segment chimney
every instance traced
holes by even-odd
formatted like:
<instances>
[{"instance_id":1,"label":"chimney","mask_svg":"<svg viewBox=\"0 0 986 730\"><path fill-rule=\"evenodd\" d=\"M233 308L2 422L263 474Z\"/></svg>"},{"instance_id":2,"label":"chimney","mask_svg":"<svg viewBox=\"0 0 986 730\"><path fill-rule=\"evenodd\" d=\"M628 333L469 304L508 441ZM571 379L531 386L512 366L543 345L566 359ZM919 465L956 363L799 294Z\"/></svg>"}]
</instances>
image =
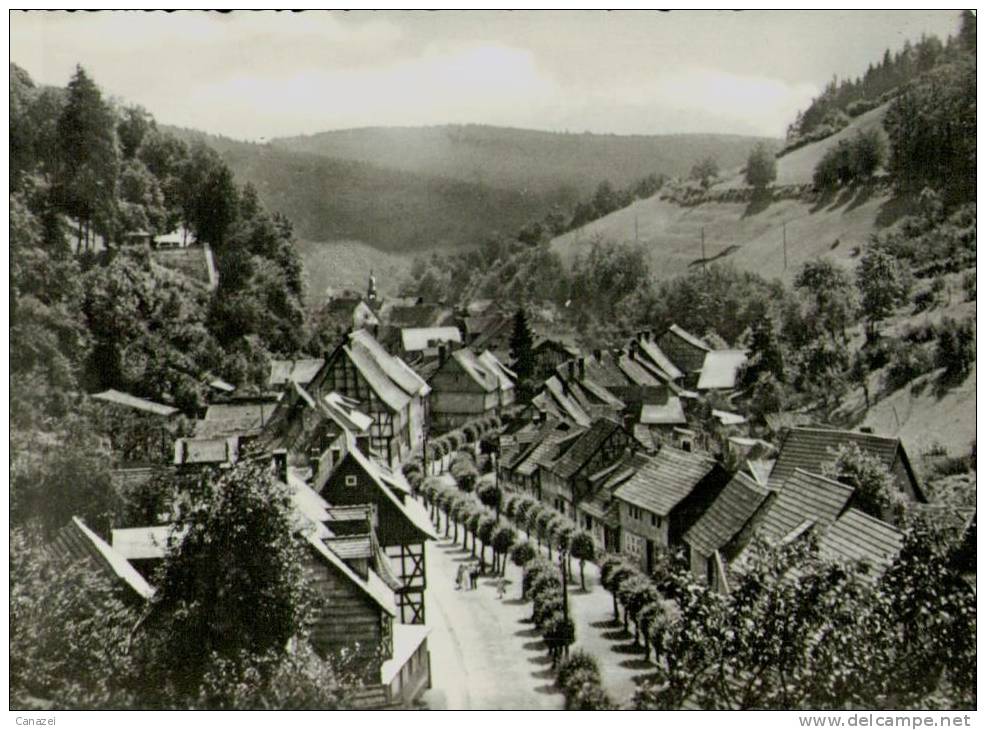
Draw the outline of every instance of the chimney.
<instances>
[{"instance_id":1,"label":"chimney","mask_svg":"<svg viewBox=\"0 0 986 730\"><path fill-rule=\"evenodd\" d=\"M585 378L585 357L578 357L578 365L579 379L582 380Z\"/></svg>"},{"instance_id":2,"label":"chimney","mask_svg":"<svg viewBox=\"0 0 986 730\"><path fill-rule=\"evenodd\" d=\"M569 379L575 379L575 364L574 360L568 360L567 365L568 375Z\"/></svg>"},{"instance_id":3,"label":"chimney","mask_svg":"<svg viewBox=\"0 0 986 730\"><path fill-rule=\"evenodd\" d=\"M601 349L594 349L593 351L593 355L596 360L601 363L602 361L602 353Z\"/></svg>"},{"instance_id":4,"label":"chimney","mask_svg":"<svg viewBox=\"0 0 986 730\"><path fill-rule=\"evenodd\" d=\"M446 343L441 343L438 348L438 358L439 366L441 366L446 362L448 352Z\"/></svg>"},{"instance_id":5,"label":"chimney","mask_svg":"<svg viewBox=\"0 0 986 730\"><path fill-rule=\"evenodd\" d=\"M629 352L629 356L631 360L637 360L639 352L639 344L637 340L633 340L630 345Z\"/></svg>"},{"instance_id":6,"label":"chimney","mask_svg":"<svg viewBox=\"0 0 986 730\"><path fill-rule=\"evenodd\" d=\"M272 462L276 478L286 484L288 483L288 453L286 449L281 448L274 451L272 455Z\"/></svg>"}]
</instances>

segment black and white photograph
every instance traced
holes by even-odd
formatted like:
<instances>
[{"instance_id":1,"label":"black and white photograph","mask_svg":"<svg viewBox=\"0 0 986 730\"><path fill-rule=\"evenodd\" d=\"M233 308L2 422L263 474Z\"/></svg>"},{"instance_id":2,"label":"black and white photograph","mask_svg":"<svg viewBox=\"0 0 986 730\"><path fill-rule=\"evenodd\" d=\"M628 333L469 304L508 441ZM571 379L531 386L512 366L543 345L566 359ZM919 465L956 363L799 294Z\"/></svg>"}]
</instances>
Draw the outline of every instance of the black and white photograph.
<instances>
[{"instance_id":1,"label":"black and white photograph","mask_svg":"<svg viewBox=\"0 0 986 730\"><path fill-rule=\"evenodd\" d=\"M134 729L153 710L162 724L220 722L209 711L759 711L745 727L972 727L977 707L977 10L9 10L8 396L9 724ZM473 717L422 715L422 727L452 727ZM621 716L689 728L691 715Z\"/></svg>"}]
</instances>

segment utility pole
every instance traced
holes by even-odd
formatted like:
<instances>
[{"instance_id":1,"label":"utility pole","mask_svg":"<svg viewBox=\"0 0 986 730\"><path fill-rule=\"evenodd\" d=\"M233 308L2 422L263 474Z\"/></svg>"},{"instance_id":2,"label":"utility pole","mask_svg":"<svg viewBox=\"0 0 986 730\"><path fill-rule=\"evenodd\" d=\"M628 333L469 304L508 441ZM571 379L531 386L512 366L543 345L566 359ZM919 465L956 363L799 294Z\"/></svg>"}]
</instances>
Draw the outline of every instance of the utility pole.
<instances>
[{"instance_id":1,"label":"utility pole","mask_svg":"<svg viewBox=\"0 0 986 730\"><path fill-rule=\"evenodd\" d=\"M705 246L705 240L704 225L701 228L701 238L702 256L702 260L703 272L707 274L707 268Z\"/></svg>"},{"instance_id":2,"label":"utility pole","mask_svg":"<svg viewBox=\"0 0 986 730\"><path fill-rule=\"evenodd\" d=\"M786 226L786 220L783 224L783 252L784 272L787 268L787 249Z\"/></svg>"}]
</instances>

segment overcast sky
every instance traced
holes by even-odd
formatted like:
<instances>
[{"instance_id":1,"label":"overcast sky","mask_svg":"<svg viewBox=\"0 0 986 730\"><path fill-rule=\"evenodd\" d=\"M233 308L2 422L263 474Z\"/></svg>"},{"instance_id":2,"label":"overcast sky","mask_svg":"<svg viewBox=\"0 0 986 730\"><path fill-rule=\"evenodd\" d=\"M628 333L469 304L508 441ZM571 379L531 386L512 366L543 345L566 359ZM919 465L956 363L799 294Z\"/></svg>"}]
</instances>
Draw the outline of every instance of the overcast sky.
<instances>
[{"instance_id":1,"label":"overcast sky","mask_svg":"<svg viewBox=\"0 0 986 730\"><path fill-rule=\"evenodd\" d=\"M10 59L25 68L37 82L64 86L80 62L107 94L147 107L159 121L249 140L351 127L476 123L554 130L630 133L717 132L781 136L787 124L833 76L859 75L889 47L894 49L929 32L944 37L957 29L959 12L873 11L716 12L712 11L520 12L349 12L262 13L10 12Z\"/></svg>"}]
</instances>

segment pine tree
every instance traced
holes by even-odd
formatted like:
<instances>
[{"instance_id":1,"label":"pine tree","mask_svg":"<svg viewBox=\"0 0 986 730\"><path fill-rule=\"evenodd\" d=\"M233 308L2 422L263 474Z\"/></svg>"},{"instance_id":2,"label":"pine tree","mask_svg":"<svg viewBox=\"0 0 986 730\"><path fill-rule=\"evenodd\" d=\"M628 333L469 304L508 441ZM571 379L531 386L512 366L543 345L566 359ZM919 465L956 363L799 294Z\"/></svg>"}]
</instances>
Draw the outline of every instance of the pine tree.
<instances>
[{"instance_id":1,"label":"pine tree","mask_svg":"<svg viewBox=\"0 0 986 730\"><path fill-rule=\"evenodd\" d=\"M81 67L77 65L75 74L69 84L66 106L58 122L57 129L59 150L56 186L58 200L64 211L79 220L79 242L88 244L92 237L93 223L107 237L112 226L115 209L116 182L119 158L117 147L114 114L102 98L101 92Z\"/></svg>"},{"instance_id":2,"label":"pine tree","mask_svg":"<svg viewBox=\"0 0 986 730\"><path fill-rule=\"evenodd\" d=\"M512 366L518 377L518 384L521 393L525 393L530 387L535 368L535 364L533 352L533 336L529 326L526 310L522 308L517 310L513 322L513 330L510 340L510 352L512 360Z\"/></svg>"}]
</instances>

